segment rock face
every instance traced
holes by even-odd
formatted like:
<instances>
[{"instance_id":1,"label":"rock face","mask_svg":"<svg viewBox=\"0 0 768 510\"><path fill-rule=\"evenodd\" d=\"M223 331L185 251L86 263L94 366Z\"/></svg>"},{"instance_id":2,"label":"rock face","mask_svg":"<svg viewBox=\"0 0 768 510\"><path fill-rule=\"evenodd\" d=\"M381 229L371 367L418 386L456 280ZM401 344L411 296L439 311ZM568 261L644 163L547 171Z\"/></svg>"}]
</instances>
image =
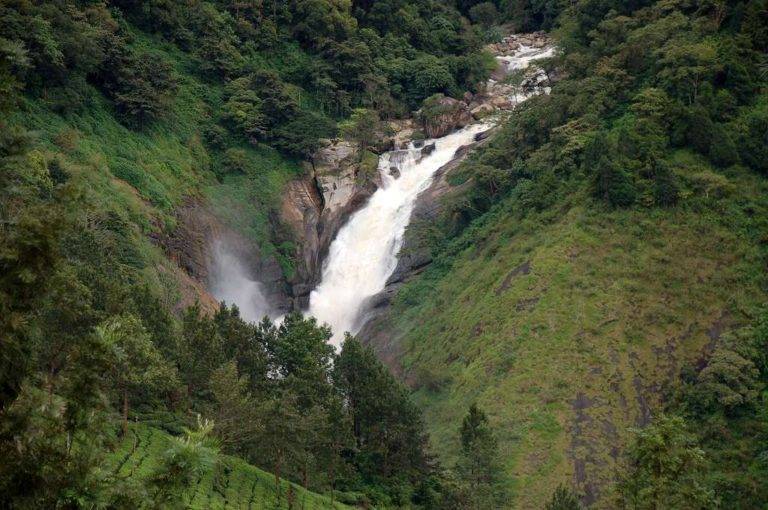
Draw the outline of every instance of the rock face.
<instances>
[{"instance_id":1,"label":"rock face","mask_svg":"<svg viewBox=\"0 0 768 510\"><path fill-rule=\"evenodd\" d=\"M278 262L273 256L262 253L256 245L222 223L199 199L189 198L174 212L178 223L172 232L159 232L151 235L153 241L161 247L169 259L178 266L182 296L177 308L181 309L192 304L197 300L201 303L204 311L214 311L218 305L216 299L205 290L209 287L214 256L213 252L214 244L217 240L225 240L227 244L244 263L252 274L261 282L266 296L277 310L289 310L290 301L287 291L287 285Z\"/></svg>"},{"instance_id":2,"label":"rock face","mask_svg":"<svg viewBox=\"0 0 768 510\"><path fill-rule=\"evenodd\" d=\"M310 290L318 283L321 276L321 263L331 243L348 216L358 209L377 190L379 177L377 169L378 159L373 153L363 153L352 143L341 140L335 140L317 152L307 168L305 177L289 183L281 205L280 213L281 221L290 228L297 245L297 271L290 283L295 309L307 307Z\"/></svg>"},{"instance_id":3,"label":"rock face","mask_svg":"<svg viewBox=\"0 0 768 510\"><path fill-rule=\"evenodd\" d=\"M464 127L472 122L473 118L466 102L443 96L432 101L426 102L419 114L423 127L425 133L428 138L438 138L448 134L456 129Z\"/></svg>"}]
</instances>

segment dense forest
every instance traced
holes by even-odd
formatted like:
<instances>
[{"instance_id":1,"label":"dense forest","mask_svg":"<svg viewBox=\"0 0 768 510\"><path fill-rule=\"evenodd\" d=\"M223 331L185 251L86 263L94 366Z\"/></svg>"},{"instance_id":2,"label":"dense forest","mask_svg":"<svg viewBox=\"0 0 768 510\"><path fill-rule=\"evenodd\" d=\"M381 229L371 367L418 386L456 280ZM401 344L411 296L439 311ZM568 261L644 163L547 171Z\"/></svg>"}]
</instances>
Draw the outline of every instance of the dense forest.
<instances>
[{"instance_id":1,"label":"dense forest","mask_svg":"<svg viewBox=\"0 0 768 510\"><path fill-rule=\"evenodd\" d=\"M334 0L0 0L0 506L11 508L176 508L195 507L488 509L493 508L761 508L768 505L768 321L766 267L768 252L768 1L635 0L364 1ZM482 90L496 63L484 47L510 32L550 31L559 51L541 64L552 81L551 93L534 97L504 117L491 139L449 176L458 191L448 197L439 220L408 229L429 242L433 263L399 291L382 328L399 346L397 379L377 357L377 345L348 336L336 352L329 328L297 313L252 324L226 303L212 308L188 298L189 280L156 242L177 229L176 211L191 199L202 200L276 259L287 278L295 272L295 245L275 217L284 188L325 140L341 135L374 146L380 121L407 118L437 94L458 98ZM625 386L638 393L637 409L620 410ZM573 415L578 434L564 434Z\"/></svg>"}]
</instances>

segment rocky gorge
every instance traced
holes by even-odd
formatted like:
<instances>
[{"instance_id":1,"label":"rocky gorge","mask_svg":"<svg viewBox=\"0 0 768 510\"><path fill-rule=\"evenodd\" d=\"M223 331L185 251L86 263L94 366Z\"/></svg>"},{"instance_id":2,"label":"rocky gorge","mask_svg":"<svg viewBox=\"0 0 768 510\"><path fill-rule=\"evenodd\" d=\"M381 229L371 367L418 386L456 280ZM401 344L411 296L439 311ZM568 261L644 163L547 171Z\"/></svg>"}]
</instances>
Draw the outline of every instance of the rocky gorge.
<instances>
[{"instance_id":1,"label":"rocky gorge","mask_svg":"<svg viewBox=\"0 0 768 510\"><path fill-rule=\"evenodd\" d=\"M429 155L435 146L427 140L441 138L454 131L512 110L518 103L531 95L546 92L552 76L538 66L528 66L531 61L549 56L553 50L552 42L546 34L539 32L531 34L510 35L486 48L497 60L497 68L488 82L475 93L468 92L460 99L439 95L433 96L410 118L385 122L376 143L364 149L352 141L341 139L328 140L303 166L304 175L287 183L278 208L272 220L283 237L293 245L294 272L286 277L274 254L264 252L252 241L222 223L201 200L190 199L177 212L177 228L169 234L159 235L156 240L190 279L190 288L184 291L184 302L189 302L196 293L207 308L215 307L216 298L207 291L216 287L214 267L217 247L224 246L243 266L249 281L258 281L271 315L278 316L292 310L304 310L309 306L309 294L320 282L324 262L331 244L350 216L360 209L382 185L378 161L385 151L415 147L422 157ZM429 264L429 254L413 233L413 229L407 229L397 266L389 278L385 289L363 305L368 313L361 335L372 341L379 316L400 284ZM416 224L433 219L440 214L442 198L454 189L448 183L448 176L471 152L475 146L487 142L488 130L476 135L472 142L458 148L450 161L436 171L429 187L418 195L411 220ZM398 167L393 166L386 171L396 180L399 176Z\"/></svg>"}]
</instances>

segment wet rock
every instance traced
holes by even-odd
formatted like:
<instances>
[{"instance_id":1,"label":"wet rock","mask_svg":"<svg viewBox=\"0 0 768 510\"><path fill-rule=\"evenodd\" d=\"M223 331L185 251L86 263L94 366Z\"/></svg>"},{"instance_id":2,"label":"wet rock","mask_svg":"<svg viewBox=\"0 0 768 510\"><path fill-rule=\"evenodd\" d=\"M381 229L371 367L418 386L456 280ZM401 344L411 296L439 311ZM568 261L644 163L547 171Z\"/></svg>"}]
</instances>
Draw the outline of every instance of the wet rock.
<instances>
[{"instance_id":1,"label":"wet rock","mask_svg":"<svg viewBox=\"0 0 768 510\"><path fill-rule=\"evenodd\" d=\"M488 130L478 133L475 135L474 140L477 142L484 140L489 137L492 131L493 130L489 129Z\"/></svg>"},{"instance_id":2,"label":"wet rock","mask_svg":"<svg viewBox=\"0 0 768 510\"><path fill-rule=\"evenodd\" d=\"M424 146L421 150L421 155L422 157L427 156L433 153L436 147L434 142Z\"/></svg>"},{"instance_id":3,"label":"wet rock","mask_svg":"<svg viewBox=\"0 0 768 510\"><path fill-rule=\"evenodd\" d=\"M296 310L308 304L309 294L321 277L321 263L331 243L348 216L362 206L378 187L377 156L371 153L361 153L356 144L342 140L330 141L313 156L311 165L307 167L305 176L289 183L283 196L280 212L280 219L292 232L291 238L297 246L296 258L298 262L295 276L290 282Z\"/></svg>"},{"instance_id":4,"label":"wet rock","mask_svg":"<svg viewBox=\"0 0 768 510\"><path fill-rule=\"evenodd\" d=\"M397 179L400 177L401 173L399 169L397 167L393 166L389 168L389 173L393 178Z\"/></svg>"}]
</instances>

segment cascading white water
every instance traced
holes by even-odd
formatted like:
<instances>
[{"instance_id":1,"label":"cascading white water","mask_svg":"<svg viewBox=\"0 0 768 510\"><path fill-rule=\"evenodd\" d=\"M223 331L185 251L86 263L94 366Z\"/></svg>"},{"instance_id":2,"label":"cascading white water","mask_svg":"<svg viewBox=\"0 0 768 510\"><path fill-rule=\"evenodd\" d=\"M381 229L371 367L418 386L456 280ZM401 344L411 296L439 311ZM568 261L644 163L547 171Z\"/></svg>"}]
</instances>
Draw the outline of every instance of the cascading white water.
<instances>
[{"instance_id":1,"label":"cascading white water","mask_svg":"<svg viewBox=\"0 0 768 510\"><path fill-rule=\"evenodd\" d=\"M441 167L452 160L458 148L472 142L476 134L488 128L487 124L475 124L439 139L426 141L425 146L434 143L434 150L428 155L421 157L421 149L413 148L385 153L380 159L379 164L382 185L363 208L350 217L331 245L322 273L321 284L311 293L308 314L317 318L320 323L327 323L332 327L334 334L333 342L337 345L345 332L356 333L361 307L366 299L383 290L387 280L397 266L397 256L417 195L428 187L435 172ZM400 177L391 176L391 167L397 168Z\"/></svg>"},{"instance_id":2,"label":"cascading white water","mask_svg":"<svg viewBox=\"0 0 768 510\"><path fill-rule=\"evenodd\" d=\"M362 309L367 299L383 290L389 277L395 269L405 230L418 195L429 186L436 171L454 158L456 149L471 142L476 134L489 128L489 124L475 124L439 139L427 141L424 145L435 144L434 152L422 157L421 149L413 148L385 153L380 159L379 168L382 184L365 206L350 217L331 245L323 267L321 284L311 293L308 314L331 326L334 332L333 343L337 346L346 331L356 333L359 328ZM238 305L244 319L256 322L272 311L265 299L259 282L249 272L244 264L225 243L219 242L215 246L215 257L212 275L212 293L217 299ZM507 72L526 68L535 60L551 56L555 49L551 47L537 48L522 45L514 55L497 57ZM535 77L533 90L509 92L509 98L515 105L535 94L550 92L542 84L546 76L540 71ZM399 177L392 176L391 167L397 168ZM497 84L491 79L489 88Z\"/></svg>"},{"instance_id":3,"label":"cascading white water","mask_svg":"<svg viewBox=\"0 0 768 510\"><path fill-rule=\"evenodd\" d=\"M332 327L334 336L332 342L337 346L345 332L357 333L362 309L367 299L384 290L387 280L396 268L398 255L417 195L428 187L435 172L453 158L458 148L471 142L476 134L488 128L487 124L475 124L436 140L427 141L435 144L434 152L421 159L419 149L411 148L406 151L393 151L383 155L378 163L383 185L371 198L366 206L354 214L340 231L331 245L323 268L321 284L310 294L309 314ZM537 48L522 46L513 56L497 57L507 72L528 68L533 61L551 56L555 52L553 47ZM539 81L535 81L537 90L527 93L514 92L510 97L514 104L521 102L536 93L549 93L547 88L539 88ZM390 175L390 166L396 167L400 175L398 179Z\"/></svg>"},{"instance_id":4,"label":"cascading white water","mask_svg":"<svg viewBox=\"0 0 768 510\"><path fill-rule=\"evenodd\" d=\"M214 242L213 249L213 263L210 280L211 288L211 294L219 301L237 305L242 318L250 322L258 322L271 312L269 304L264 296L261 285L257 280L253 278L246 268L246 264L237 256L235 252L224 240L219 239Z\"/></svg>"}]
</instances>

